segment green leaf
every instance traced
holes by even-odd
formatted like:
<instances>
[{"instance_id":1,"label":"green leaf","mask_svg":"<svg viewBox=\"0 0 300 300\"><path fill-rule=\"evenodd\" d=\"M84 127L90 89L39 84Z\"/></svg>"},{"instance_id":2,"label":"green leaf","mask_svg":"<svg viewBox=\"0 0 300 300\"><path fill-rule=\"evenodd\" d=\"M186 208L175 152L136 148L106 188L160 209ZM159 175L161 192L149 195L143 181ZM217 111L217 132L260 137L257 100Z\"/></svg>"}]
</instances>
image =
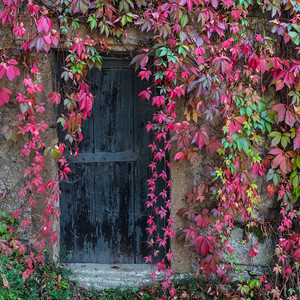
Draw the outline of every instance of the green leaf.
<instances>
[{"instance_id":1,"label":"green leaf","mask_svg":"<svg viewBox=\"0 0 300 300\"><path fill-rule=\"evenodd\" d=\"M239 138L237 141L236 139L236 143L239 151L241 151L242 147L242 142Z\"/></svg>"},{"instance_id":2,"label":"green leaf","mask_svg":"<svg viewBox=\"0 0 300 300\"><path fill-rule=\"evenodd\" d=\"M242 145L243 149L245 152L246 153L248 153L249 150L250 142L247 138L241 138Z\"/></svg>"},{"instance_id":3,"label":"green leaf","mask_svg":"<svg viewBox=\"0 0 300 300\"><path fill-rule=\"evenodd\" d=\"M178 53L183 55L185 57L187 54L187 52L181 45L178 49Z\"/></svg>"},{"instance_id":4,"label":"green leaf","mask_svg":"<svg viewBox=\"0 0 300 300\"><path fill-rule=\"evenodd\" d=\"M298 187L299 183L299 175L296 175L294 178L294 179L292 183L294 188Z\"/></svg>"},{"instance_id":5,"label":"green leaf","mask_svg":"<svg viewBox=\"0 0 300 300\"><path fill-rule=\"evenodd\" d=\"M259 287L261 283L260 282L258 279L254 279L250 281L249 287L252 289L256 286Z\"/></svg>"},{"instance_id":6,"label":"green leaf","mask_svg":"<svg viewBox=\"0 0 300 300\"><path fill-rule=\"evenodd\" d=\"M275 186L280 182L281 178L281 176L279 174L275 173L273 177L273 182Z\"/></svg>"},{"instance_id":7,"label":"green leaf","mask_svg":"<svg viewBox=\"0 0 300 300\"><path fill-rule=\"evenodd\" d=\"M58 160L60 159L61 155L60 151L54 147L54 148L51 149L50 154L53 159L57 161Z\"/></svg>"},{"instance_id":8,"label":"green leaf","mask_svg":"<svg viewBox=\"0 0 300 300\"><path fill-rule=\"evenodd\" d=\"M273 118L272 120L269 116L267 117L263 118L271 124L273 124Z\"/></svg>"},{"instance_id":9,"label":"green leaf","mask_svg":"<svg viewBox=\"0 0 300 300\"><path fill-rule=\"evenodd\" d=\"M296 24L291 24L292 27L299 33L300 30L298 25Z\"/></svg>"},{"instance_id":10,"label":"green leaf","mask_svg":"<svg viewBox=\"0 0 300 300\"><path fill-rule=\"evenodd\" d=\"M254 102L254 104L252 104L251 108L253 109L251 110L257 111L257 106Z\"/></svg>"},{"instance_id":11,"label":"green leaf","mask_svg":"<svg viewBox=\"0 0 300 300\"><path fill-rule=\"evenodd\" d=\"M47 147L44 151L44 157L47 157L49 155L51 148L52 147Z\"/></svg>"},{"instance_id":12,"label":"green leaf","mask_svg":"<svg viewBox=\"0 0 300 300\"><path fill-rule=\"evenodd\" d=\"M275 136L272 140L271 146L272 145L273 146L277 145L280 141L281 140L281 136L279 135L280 136Z\"/></svg>"},{"instance_id":13,"label":"green leaf","mask_svg":"<svg viewBox=\"0 0 300 300\"><path fill-rule=\"evenodd\" d=\"M296 163L298 168L300 169L300 156L297 156L297 158Z\"/></svg>"},{"instance_id":14,"label":"green leaf","mask_svg":"<svg viewBox=\"0 0 300 300\"><path fill-rule=\"evenodd\" d=\"M127 20L125 15L123 15L121 21L122 26L124 26L126 24Z\"/></svg>"},{"instance_id":15,"label":"green leaf","mask_svg":"<svg viewBox=\"0 0 300 300\"><path fill-rule=\"evenodd\" d=\"M181 26L182 28L185 27L188 21L188 17L187 14L184 14L182 18L181 19Z\"/></svg>"},{"instance_id":16,"label":"green leaf","mask_svg":"<svg viewBox=\"0 0 300 300\"><path fill-rule=\"evenodd\" d=\"M167 49L164 47L162 47L156 50L156 57L162 57L166 55L167 53Z\"/></svg>"},{"instance_id":17,"label":"green leaf","mask_svg":"<svg viewBox=\"0 0 300 300\"><path fill-rule=\"evenodd\" d=\"M285 136L282 136L281 140L281 144L285 149L286 147L290 142L290 141L289 137Z\"/></svg>"},{"instance_id":18,"label":"green leaf","mask_svg":"<svg viewBox=\"0 0 300 300\"><path fill-rule=\"evenodd\" d=\"M251 116L253 111L251 107L249 106L247 106L246 109L246 113L249 118Z\"/></svg>"},{"instance_id":19,"label":"green leaf","mask_svg":"<svg viewBox=\"0 0 300 300\"><path fill-rule=\"evenodd\" d=\"M269 122L265 122L265 127L267 128L268 132L271 132L272 128L270 123Z\"/></svg>"},{"instance_id":20,"label":"green leaf","mask_svg":"<svg viewBox=\"0 0 300 300\"><path fill-rule=\"evenodd\" d=\"M180 31L179 35L181 43L183 43L186 39L187 37L185 32L181 31Z\"/></svg>"},{"instance_id":21,"label":"green leaf","mask_svg":"<svg viewBox=\"0 0 300 300\"><path fill-rule=\"evenodd\" d=\"M258 108L260 112L262 112L266 110L266 103L263 101L259 101Z\"/></svg>"},{"instance_id":22,"label":"green leaf","mask_svg":"<svg viewBox=\"0 0 300 300\"><path fill-rule=\"evenodd\" d=\"M97 20L94 16L90 16L88 19L88 22L90 22L90 27L92 30L97 27Z\"/></svg>"},{"instance_id":23,"label":"green leaf","mask_svg":"<svg viewBox=\"0 0 300 300\"><path fill-rule=\"evenodd\" d=\"M7 231L7 227L6 224L1 222L0 225L0 231L2 234L6 232Z\"/></svg>"},{"instance_id":24,"label":"green leaf","mask_svg":"<svg viewBox=\"0 0 300 300\"><path fill-rule=\"evenodd\" d=\"M296 187L294 190L294 194L296 194L297 198L300 196L300 186Z\"/></svg>"},{"instance_id":25,"label":"green leaf","mask_svg":"<svg viewBox=\"0 0 300 300\"><path fill-rule=\"evenodd\" d=\"M300 40L299 33L292 31L290 31L289 34L291 37L293 41L296 45L299 45L300 44Z\"/></svg>"},{"instance_id":26,"label":"green leaf","mask_svg":"<svg viewBox=\"0 0 300 300\"><path fill-rule=\"evenodd\" d=\"M271 137L277 137L277 136L281 137L281 133L280 133L276 131L272 131L269 135Z\"/></svg>"},{"instance_id":27,"label":"green leaf","mask_svg":"<svg viewBox=\"0 0 300 300\"><path fill-rule=\"evenodd\" d=\"M296 193L295 192L292 196L292 202L295 203L297 202L299 195ZM298 186L298 188L299 188L299 187Z\"/></svg>"}]
</instances>

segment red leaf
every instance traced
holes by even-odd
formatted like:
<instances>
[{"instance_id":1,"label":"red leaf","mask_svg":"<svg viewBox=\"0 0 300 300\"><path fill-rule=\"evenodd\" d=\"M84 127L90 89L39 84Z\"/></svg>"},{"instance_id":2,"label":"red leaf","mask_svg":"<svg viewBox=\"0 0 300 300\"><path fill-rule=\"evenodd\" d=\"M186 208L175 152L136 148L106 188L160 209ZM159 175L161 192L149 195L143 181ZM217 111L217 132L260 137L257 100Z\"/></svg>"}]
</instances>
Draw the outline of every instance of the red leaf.
<instances>
[{"instance_id":1,"label":"red leaf","mask_svg":"<svg viewBox=\"0 0 300 300\"><path fill-rule=\"evenodd\" d=\"M269 197L273 196L274 194L274 185L273 184L269 184L267 188L267 192Z\"/></svg>"},{"instance_id":2,"label":"red leaf","mask_svg":"<svg viewBox=\"0 0 300 300\"><path fill-rule=\"evenodd\" d=\"M2 88L2 91L8 94L12 94L12 92L7 88Z\"/></svg>"},{"instance_id":3,"label":"red leaf","mask_svg":"<svg viewBox=\"0 0 300 300\"><path fill-rule=\"evenodd\" d=\"M6 277L3 275L3 286L8 289L9 289L9 283Z\"/></svg>"},{"instance_id":4,"label":"red leaf","mask_svg":"<svg viewBox=\"0 0 300 300\"><path fill-rule=\"evenodd\" d=\"M239 116L241 117L235 117L235 120L241 124L242 124L246 121L245 117Z\"/></svg>"},{"instance_id":5,"label":"red leaf","mask_svg":"<svg viewBox=\"0 0 300 300\"><path fill-rule=\"evenodd\" d=\"M281 90L284 86L284 84L282 80L280 79L279 78L276 82L276 91Z\"/></svg>"},{"instance_id":6,"label":"red leaf","mask_svg":"<svg viewBox=\"0 0 300 300\"><path fill-rule=\"evenodd\" d=\"M150 70L146 71L148 70L144 69L143 70L142 72L141 70L138 76L139 77L141 77L142 81L145 77L148 82L150 78L151 73L152 74Z\"/></svg>"},{"instance_id":7,"label":"red leaf","mask_svg":"<svg viewBox=\"0 0 300 300\"><path fill-rule=\"evenodd\" d=\"M53 92L51 93L46 97L51 99L51 105L54 105L55 102L58 106L61 100L60 96L58 96L60 95L54 92Z\"/></svg>"},{"instance_id":8,"label":"red leaf","mask_svg":"<svg viewBox=\"0 0 300 300\"><path fill-rule=\"evenodd\" d=\"M218 253L214 253L214 255L209 255L202 261L201 262L200 266L204 269L207 275L208 275L212 272L216 272L217 270L217 265L221 264L220 263L220 257Z\"/></svg>"},{"instance_id":9,"label":"red leaf","mask_svg":"<svg viewBox=\"0 0 300 300\"><path fill-rule=\"evenodd\" d=\"M284 248L285 248L286 252L287 251L290 249L294 246L295 242L290 239L282 239L281 241L280 239L279 245Z\"/></svg>"},{"instance_id":10,"label":"red leaf","mask_svg":"<svg viewBox=\"0 0 300 300\"><path fill-rule=\"evenodd\" d=\"M286 112L285 120L286 124L290 126L290 127L294 127L293 126L295 122L295 119L291 113L289 109L287 109Z\"/></svg>"},{"instance_id":11,"label":"red leaf","mask_svg":"<svg viewBox=\"0 0 300 300\"><path fill-rule=\"evenodd\" d=\"M196 237L195 236L195 233L197 230L191 225L189 229L186 229L182 231L186 233L185 241L189 241L191 237L192 238Z\"/></svg>"},{"instance_id":12,"label":"red leaf","mask_svg":"<svg viewBox=\"0 0 300 300\"><path fill-rule=\"evenodd\" d=\"M57 235L57 231L54 231L50 236L49 238L50 244L55 244L56 243L58 239Z\"/></svg>"},{"instance_id":13,"label":"red leaf","mask_svg":"<svg viewBox=\"0 0 300 300\"><path fill-rule=\"evenodd\" d=\"M94 100L93 101L93 97L90 93L85 96L81 98L80 105L80 109L86 112L90 112L92 108Z\"/></svg>"},{"instance_id":14,"label":"red leaf","mask_svg":"<svg viewBox=\"0 0 300 300\"><path fill-rule=\"evenodd\" d=\"M299 248L295 251L294 256L296 260L297 258L297 261L300 257L300 248Z\"/></svg>"},{"instance_id":15,"label":"red leaf","mask_svg":"<svg viewBox=\"0 0 300 300\"><path fill-rule=\"evenodd\" d=\"M10 11L1 11L0 14L0 19L2 20L2 24L4 27L7 21L8 20L11 25L13 22L13 17Z\"/></svg>"},{"instance_id":16,"label":"red leaf","mask_svg":"<svg viewBox=\"0 0 300 300\"><path fill-rule=\"evenodd\" d=\"M0 94L0 108L4 103L8 103L9 102L9 98L8 94L5 93L1 91Z\"/></svg>"},{"instance_id":17,"label":"red leaf","mask_svg":"<svg viewBox=\"0 0 300 300\"><path fill-rule=\"evenodd\" d=\"M284 158L284 157L283 153L282 153L278 155L273 159L272 164L272 168L274 169L278 167L282 162L282 161Z\"/></svg>"},{"instance_id":18,"label":"red leaf","mask_svg":"<svg viewBox=\"0 0 300 300\"><path fill-rule=\"evenodd\" d=\"M293 166L289 158L285 156L284 156L282 160L281 159L280 167L281 169L285 174L291 172L293 168Z\"/></svg>"},{"instance_id":19,"label":"red leaf","mask_svg":"<svg viewBox=\"0 0 300 300\"><path fill-rule=\"evenodd\" d=\"M208 133L208 129L204 127L203 127L194 132L193 138L191 143L193 143L197 142L199 148L200 150L203 146L208 144L209 140Z\"/></svg>"},{"instance_id":20,"label":"red leaf","mask_svg":"<svg viewBox=\"0 0 300 300\"><path fill-rule=\"evenodd\" d=\"M235 21L239 20L240 16L241 16L241 12L238 8L234 8L234 10L233 8L231 14Z\"/></svg>"},{"instance_id":21,"label":"red leaf","mask_svg":"<svg viewBox=\"0 0 300 300\"><path fill-rule=\"evenodd\" d=\"M229 129L228 133L231 134L235 134L233 133L237 132L242 129L241 123L242 125L245 121L245 118L243 117L237 117L231 121L229 125Z\"/></svg>"},{"instance_id":22,"label":"red leaf","mask_svg":"<svg viewBox=\"0 0 300 300\"><path fill-rule=\"evenodd\" d=\"M207 255L210 250L212 252L214 248L213 249L212 240L212 236L208 235L207 236L199 235L197 236L196 236L193 242L194 243L196 243L196 252L199 253L201 252L203 255Z\"/></svg>"},{"instance_id":23,"label":"red leaf","mask_svg":"<svg viewBox=\"0 0 300 300\"><path fill-rule=\"evenodd\" d=\"M22 255L26 253L27 249L26 245L23 245L19 247L18 252L21 256Z\"/></svg>"},{"instance_id":24,"label":"red leaf","mask_svg":"<svg viewBox=\"0 0 300 300\"><path fill-rule=\"evenodd\" d=\"M91 3L90 4L89 0L73 0L70 4L70 8L71 10L74 14L78 12L80 12L84 14L88 9Z\"/></svg>"},{"instance_id":25,"label":"red leaf","mask_svg":"<svg viewBox=\"0 0 300 300\"><path fill-rule=\"evenodd\" d=\"M212 156L218 149L220 149L222 147L222 143L221 140L217 139L216 140L214 136L211 141L210 141L206 147L206 150L207 148Z\"/></svg>"},{"instance_id":26,"label":"red leaf","mask_svg":"<svg viewBox=\"0 0 300 300\"><path fill-rule=\"evenodd\" d=\"M278 123L283 121L284 119L286 108L281 109L278 113Z\"/></svg>"},{"instance_id":27,"label":"red leaf","mask_svg":"<svg viewBox=\"0 0 300 300\"><path fill-rule=\"evenodd\" d=\"M197 225L197 226L204 227L208 226L211 222L211 220L207 217L201 216L203 215L199 215L195 217L195 221Z\"/></svg>"},{"instance_id":28,"label":"red leaf","mask_svg":"<svg viewBox=\"0 0 300 300\"><path fill-rule=\"evenodd\" d=\"M204 216L208 214L209 213L208 209L203 209L202 214L202 216ZM198 189L198 193L199 191L199 190L201 187L202 186L206 184L204 182Z\"/></svg>"},{"instance_id":29,"label":"red leaf","mask_svg":"<svg viewBox=\"0 0 300 300\"><path fill-rule=\"evenodd\" d=\"M193 2L196 6L200 4L199 3L197 0L181 0L179 3L179 5L183 5L182 6L186 4L187 4L188 8L188 11L191 12L193 8Z\"/></svg>"}]
</instances>

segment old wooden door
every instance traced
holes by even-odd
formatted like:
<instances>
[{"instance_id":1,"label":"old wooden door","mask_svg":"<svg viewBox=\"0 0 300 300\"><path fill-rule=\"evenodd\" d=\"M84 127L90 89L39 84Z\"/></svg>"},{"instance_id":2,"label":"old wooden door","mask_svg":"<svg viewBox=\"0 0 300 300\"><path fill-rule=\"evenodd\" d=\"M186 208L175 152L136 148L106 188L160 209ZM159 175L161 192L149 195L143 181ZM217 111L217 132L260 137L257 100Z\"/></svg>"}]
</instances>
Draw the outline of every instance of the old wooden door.
<instances>
[{"instance_id":1,"label":"old wooden door","mask_svg":"<svg viewBox=\"0 0 300 300\"><path fill-rule=\"evenodd\" d=\"M140 79L136 78L136 73L127 60L105 59L102 71L93 68L89 73L87 78L91 83L91 90L94 95L95 99L92 115L84 124L83 129L84 140L81 144L79 157L69 161L73 172L68 183L64 181L61 185L62 194L60 199L61 215L61 245L62 261L86 263L144 263L143 257L147 254L147 248L145 228L146 224L146 213L145 204L147 192L146 180L149 175L147 166L150 161L150 154L148 145L151 139L145 129L146 121L151 119L153 111L150 105L146 102L142 103L138 95L143 88Z\"/></svg>"}]
</instances>

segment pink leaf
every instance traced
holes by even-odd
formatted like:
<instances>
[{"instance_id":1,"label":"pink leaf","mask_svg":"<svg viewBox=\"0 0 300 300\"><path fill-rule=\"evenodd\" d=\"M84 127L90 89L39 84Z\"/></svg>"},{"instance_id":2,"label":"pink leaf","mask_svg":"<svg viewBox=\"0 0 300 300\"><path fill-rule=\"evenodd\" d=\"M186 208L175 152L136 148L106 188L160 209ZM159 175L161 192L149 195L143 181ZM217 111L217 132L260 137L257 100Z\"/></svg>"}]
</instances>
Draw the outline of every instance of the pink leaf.
<instances>
[{"instance_id":1,"label":"pink leaf","mask_svg":"<svg viewBox=\"0 0 300 300\"><path fill-rule=\"evenodd\" d=\"M283 153L283 151L281 149L277 148L273 149L269 152L269 153L273 155L277 155Z\"/></svg>"},{"instance_id":2,"label":"pink leaf","mask_svg":"<svg viewBox=\"0 0 300 300\"><path fill-rule=\"evenodd\" d=\"M5 88L2 88L0 92L0 108L4 103L8 103L9 101L9 95L7 94L12 94L12 93L9 89Z\"/></svg>"},{"instance_id":3,"label":"pink leaf","mask_svg":"<svg viewBox=\"0 0 300 300\"><path fill-rule=\"evenodd\" d=\"M211 0L211 2L212 6L216 9L218 5L218 0Z\"/></svg>"},{"instance_id":4,"label":"pink leaf","mask_svg":"<svg viewBox=\"0 0 300 300\"><path fill-rule=\"evenodd\" d=\"M4 65L0 65L0 79L2 79L5 75L6 71L6 67Z\"/></svg>"},{"instance_id":5,"label":"pink leaf","mask_svg":"<svg viewBox=\"0 0 300 300\"><path fill-rule=\"evenodd\" d=\"M281 104L277 104L272 107L272 110L277 111L277 112L286 106L285 104L279 103Z\"/></svg>"},{"instance_id":6,"label":"pink leaf","mask_svg":"<svg viewBox=\"0 0 300 300\"><path fill-rule=\"evenodd\" d=\"M141 100L143 101L145 99L149 100L152 93L150 89L150 87L148 87L146 91L143 91L139 93L139 96L141 96Z\"/></svg>"},{"instance_id":7,"label":"pink leaf","mask_svg":"<svg viewBox=\"0 0 300 300\"><path fill-rule=\"evenodd\" d=\"M7 67L6 70L6 75L10 81L13 81L15 77L15 76L19 76L20 74L20 73L19 69L14 66L11 65Z\"/></svg>"},{"instance_id":8,"label":"pink leaf","mask_svg":"<svg viewBox=\"0 0 300 300\"><path fill-rule=\"evenodd\" d=\"M298 136L294 139L294 150L295 150L299 148L300 148L300 135Z\"/></svg>"},{"instance_id":9,"label":"pink leaf","mask_svg":"<svg viewBox=\"0 0 300 300\"><path fill-rule=\"evenodd\" d=\"M179 162L183 162L182 161L184 157L184 153L183 152L179 152L175 155L174 160L179 160Z\"/></svg>"}]
</instances>

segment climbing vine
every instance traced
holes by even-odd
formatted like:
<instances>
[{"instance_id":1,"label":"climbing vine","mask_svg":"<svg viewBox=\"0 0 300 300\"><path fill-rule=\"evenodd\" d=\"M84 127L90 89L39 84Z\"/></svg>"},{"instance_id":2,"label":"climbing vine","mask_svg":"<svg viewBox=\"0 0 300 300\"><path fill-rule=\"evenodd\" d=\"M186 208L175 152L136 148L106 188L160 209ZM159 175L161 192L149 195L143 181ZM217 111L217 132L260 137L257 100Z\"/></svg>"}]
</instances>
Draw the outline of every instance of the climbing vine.
<instances>
[{"instance_id":1,"label":"climbing vine","mask_svg":"<svg viewBox=\"0 0 300 300\"><path fill-rule=\"evenodd\" d=\"M299 58L300 30L300 5L294 0L273 1L229 0L171 0L165 1L123 0L117 1L62 0L55 3L34 1L2 0L1 17L3 27L11 30L11 44L0 49L0 108L11 103L20 107L15 119L3 127L2 132L8 140L24 142L21 154L32 162L24 171L25 185L19 189L18 196L32 207L43 194L45 207L40 229L32 235L36 252L30 252L27 269L23 275L24 281L32 275L36 262L44 260L45 241L57 242L57 233L52 226L59 216L59 182L72 173L65 154L78 155L78 145L83 138L82 123L91 113L94 100L85 77L90 67L102 68L102 53L109 51L108 38L112 36L121 43L128 34L128 29L134 28L143 36L149 36L131 54L140 78L149 82L149 87L140 93L141 101L149 101L157 110L145 128L154 133L154 140L150 147L154 159L149 166L153 176L147 180L149 191L146 205L150 213L147 225L150 255L145 258L146 262L153 262L161 250L166 258L154 265L152 277L159 271L166 271L167 276L163 286L174 296L176 292L170 279L173 273L171 266L173 255L167 245L175 233L172 229L174 212L170 213L172 204L169 198L171 156L179 163L189 162L195 166L203 155L213 155L215 164L211 166L207 178L186 195L187 206L179 210L176 214L192 223L178 237L196 248L199 273L216 273L225 281L229 280L228 272L235 267L234 251L229 237L236 221L247 225L256 221L254 211L261 198L257 181L260 176L270 183L267 189L261 193L276 197L279 204L278 244L275 253L278 259L273 270L276 279L272 288L265 275L261 279L266 297L287 298L287 288L299 283L300 236L298 232L300 215L297 201L300 195L300 160L299 156L300 140L299 118L300 112L300 62ZM43 86L37 83L42 52L49 52L53 47L67 51L62 78L70 88L62 99L62 91L56 90L45 95ZM19 209L10 214L10 223L0 229L3 236L0 245L1 251L9 255L14 252L24 256L27 247L19 241L19 227L27 228L31 222ZM58 121L65 134L65 141L55 140L48 144L43 136L50 126L43 118L48 102L53 106L63 105ZM45 162L50 156L58 165L58 177L49 181L45 180ZM158 233L157 219L162 219L163 236ZM16 90L12 87L20 76L23 84ZM256 245L248 254L254 258L258 252ZM162 190L156 184L160 179L164 182ZM179 114L179 105L186 110ZM163 169L157 168L158 163L164 165Z\"/></svg>"}]
</instances>

